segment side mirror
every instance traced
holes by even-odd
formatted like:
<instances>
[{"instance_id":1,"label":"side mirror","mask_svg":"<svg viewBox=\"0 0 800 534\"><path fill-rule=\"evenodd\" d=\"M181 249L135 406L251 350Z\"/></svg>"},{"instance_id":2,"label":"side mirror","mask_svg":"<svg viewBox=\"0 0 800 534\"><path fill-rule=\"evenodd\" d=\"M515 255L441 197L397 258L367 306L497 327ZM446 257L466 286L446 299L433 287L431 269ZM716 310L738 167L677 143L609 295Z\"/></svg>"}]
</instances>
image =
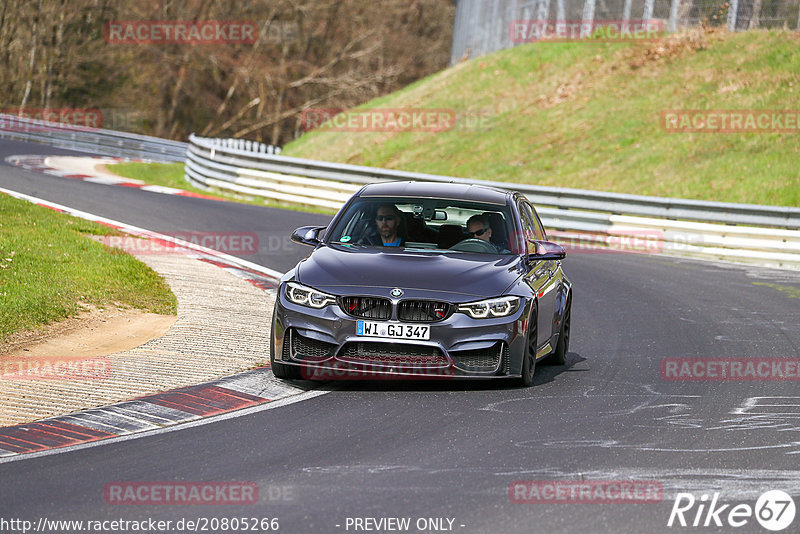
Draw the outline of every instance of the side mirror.
<instances>
[{"instance_id":1,"label":"side mirror","mask_svg":"<svg viewBox=\"0 0 800 534\"><path fill-rule=\"evenodd\" d=\"M317 247L321 242L318 236L320 231L325 229L327 227L309 226L305 226L297 229L291 234L291 240L297 243Z\"/></svg>"},{"instance_id":2,"label":"side mirror","mask_svg":"<svg viewBox=\"0 0 800 534\"><path fill-rule=\"evenodd\" d=\"M544 260L560 260L566 258L566 250L561 246L555 243L548 241L541 241L531 240L529 241L535 245L535 251L528 254L529 259L537 261Z\"/></svg>"}]
</instances>

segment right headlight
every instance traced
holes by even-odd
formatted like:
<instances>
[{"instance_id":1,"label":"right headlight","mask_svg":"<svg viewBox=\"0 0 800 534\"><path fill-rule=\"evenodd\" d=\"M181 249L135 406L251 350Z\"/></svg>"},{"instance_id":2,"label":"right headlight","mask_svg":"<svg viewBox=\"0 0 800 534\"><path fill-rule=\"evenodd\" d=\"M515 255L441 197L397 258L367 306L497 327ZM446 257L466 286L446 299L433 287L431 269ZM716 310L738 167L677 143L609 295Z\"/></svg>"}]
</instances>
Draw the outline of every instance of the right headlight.
<instances>
[{"instance_id":1,"label":"right headlight","mask_svg":"<svg viewBox=\"0 0 800 534\"><path fill-rule=\"evenodd\" d=\"M336 298L334 296L295 282L289 282L286 286L286 295L289 300L296 304L313 308L319 309L336 302Z\"/></svg>"},{"instance_id":2,"label":"right headlight","mask_svg":"<svg viewBox=\"0 0 800 534\"><path fill-rule=\"evenodd\" d=\"M457 311L464 313L475 319L491 318L507 316L516 312L520 304L520 297L510 296L506 296L497 298L487 299L458 305Z\"/></svg>"}]
</instances>

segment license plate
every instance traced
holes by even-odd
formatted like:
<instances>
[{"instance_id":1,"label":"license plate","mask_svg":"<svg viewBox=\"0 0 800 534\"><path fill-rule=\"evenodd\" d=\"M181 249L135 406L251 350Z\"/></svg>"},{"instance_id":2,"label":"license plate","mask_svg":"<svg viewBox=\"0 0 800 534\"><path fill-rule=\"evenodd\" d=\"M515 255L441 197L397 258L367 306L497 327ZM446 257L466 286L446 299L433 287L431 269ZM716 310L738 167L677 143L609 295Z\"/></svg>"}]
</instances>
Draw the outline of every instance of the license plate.
<instances>
[{"instance_id":1,"label":"license plate","mask_svg":"<svg viewBox=\"0 0 800 534\"><path fill-rule=\"evenodd\" d=\"M356 326L356 335L385 338L400 339L427 340L430 338L430 327L426 325L419 325L377 322L358 320Z\"/></svg>"}]
</instances>

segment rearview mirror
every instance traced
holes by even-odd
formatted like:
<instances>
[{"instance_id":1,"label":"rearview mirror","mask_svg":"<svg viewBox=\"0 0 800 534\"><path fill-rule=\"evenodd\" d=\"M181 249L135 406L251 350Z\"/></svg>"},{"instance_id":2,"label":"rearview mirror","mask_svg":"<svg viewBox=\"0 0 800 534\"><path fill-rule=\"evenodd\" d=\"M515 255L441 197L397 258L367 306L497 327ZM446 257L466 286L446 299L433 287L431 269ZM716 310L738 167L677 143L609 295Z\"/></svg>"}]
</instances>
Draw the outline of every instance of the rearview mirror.
<instances>
[{"instance_id":1,"label":"rearview mirror","mask_svg":"<svg viewBox=\"0 0 800 534\"><path fill-rule=\"evenodd\" d=\"M311 226L305 226L297 229L292 233L291 240L298 243L316 247L321 242L319 238L319 232L325 229L327 227Z\"/></svg>"},{"instance_id":2,"label":"rearview mirror","mask_svg":"<svg viewBox=\"0 0 800 534\"><path fill-rule=\"evenodd\" d=\"M548 241L543 241L531 240L529 241L535 245L535 250L533 253L529 253L529 258L536 261L543 260L560 260L566 258L566 250L561 246L555 243Z\"/></svg>"}]
</instances>

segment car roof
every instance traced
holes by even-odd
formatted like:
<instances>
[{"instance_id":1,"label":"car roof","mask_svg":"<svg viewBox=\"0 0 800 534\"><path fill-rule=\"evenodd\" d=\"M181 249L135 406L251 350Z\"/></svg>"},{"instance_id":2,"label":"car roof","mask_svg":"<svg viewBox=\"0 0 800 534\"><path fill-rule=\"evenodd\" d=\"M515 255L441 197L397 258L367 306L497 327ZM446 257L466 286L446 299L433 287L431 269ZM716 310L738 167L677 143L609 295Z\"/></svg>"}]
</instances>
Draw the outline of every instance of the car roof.
<instances>
[{"instance_id":1,"label":"car roof","mask_svg":"<svg viewBox=\"0 0 800 534\"><path fill-rule=\"evenodd\" d=\"M389 197L393 196L406 197L443 198L483 202L506 205L509 192L485 186L457 183L425 182L405 181L403 182L385 182L366 185L359 193L359 197Z\"/></svg>"}]
</instances>

